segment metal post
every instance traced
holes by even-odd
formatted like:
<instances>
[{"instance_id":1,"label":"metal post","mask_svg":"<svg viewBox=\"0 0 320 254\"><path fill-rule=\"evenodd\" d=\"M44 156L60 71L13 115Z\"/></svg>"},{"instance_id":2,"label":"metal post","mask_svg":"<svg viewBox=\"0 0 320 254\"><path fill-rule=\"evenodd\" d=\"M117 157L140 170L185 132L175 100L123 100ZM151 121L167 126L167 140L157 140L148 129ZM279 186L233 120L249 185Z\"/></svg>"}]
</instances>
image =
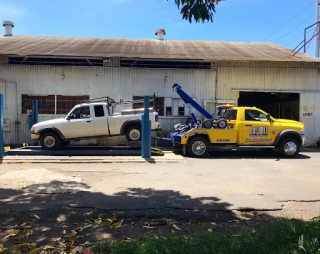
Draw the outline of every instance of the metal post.
<instances>
[{"instance_id":1,"label":"metal post","mask_svg":"<svg viewBox=\"0 0 320 254\"><path fill-rule=\"evenodd\" d=\"M320 23L318 23L316 27L316 31L315 34L317 34L315 42L315 57L319 58L320 56ZM320 20L320 0L316 0L316 22L319 22Z\"/></svg>"},{"instance_id":2,"label":"metal post","mask_svg":"<svg viewBox=\"0 0 320 254\"><path fill-rule=\"evenodd\" d=\"M151 122L149 119L149 96L145 96L144 99L144 113L142 116L142 143L141 154L142 158L151 158Z\"/></svg>"},{"instance_id":3,"label":"metal post","mask_svg":"<svg viewBox=\"0 0 320 254\"><path fill-rule=\"evenodd\" d=\"M36 124L37 122L38 124L38 100L32 100L32 125ZM34 142L33 145L38 145L38 142Z\"/></svg>"},{"instance_id":4,"label":"metal post","mask_svg":"<svg viewBox=\"0 0 320 254\"><path fill-rule=\"evenodd\" d=\"M0 158L3 158L4 154L4 139L3 124L4 108L4 98L3 94L0 94Z\"/></svg>"}]
</instances>

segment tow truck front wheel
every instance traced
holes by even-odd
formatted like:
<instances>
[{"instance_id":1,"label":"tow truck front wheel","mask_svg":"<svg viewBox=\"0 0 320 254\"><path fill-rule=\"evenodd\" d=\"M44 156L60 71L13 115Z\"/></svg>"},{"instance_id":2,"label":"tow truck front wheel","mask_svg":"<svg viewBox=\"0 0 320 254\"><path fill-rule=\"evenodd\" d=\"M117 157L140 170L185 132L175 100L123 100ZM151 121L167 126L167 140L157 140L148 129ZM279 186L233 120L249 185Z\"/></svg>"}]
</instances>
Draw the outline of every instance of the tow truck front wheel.
<instances>
[{"instance_id":1,"label":"tow truck front wheel","mask_svg":"<svg viewBox=\"0 0 320 254\"><path fill-rule=\"evenodd\" d=\"M297 140L292 138L287 138L280 142L279 149L280 154L284 157L288 158L292 158L297 157L300 151L301 146Z\"/></svg>"},{"instance_id":2,"label":"tow truck front wheel","mask_svg":"<svg viewBox=\"0 0 320 254\"><path fill-rule=\"evenodd\" d=\"M209 144L206 139L200 137L196 137L191 140L188 145L188 152L191 157L199 158L203 158L208 156L209 148Z\"/></svg>"}]
</instances>

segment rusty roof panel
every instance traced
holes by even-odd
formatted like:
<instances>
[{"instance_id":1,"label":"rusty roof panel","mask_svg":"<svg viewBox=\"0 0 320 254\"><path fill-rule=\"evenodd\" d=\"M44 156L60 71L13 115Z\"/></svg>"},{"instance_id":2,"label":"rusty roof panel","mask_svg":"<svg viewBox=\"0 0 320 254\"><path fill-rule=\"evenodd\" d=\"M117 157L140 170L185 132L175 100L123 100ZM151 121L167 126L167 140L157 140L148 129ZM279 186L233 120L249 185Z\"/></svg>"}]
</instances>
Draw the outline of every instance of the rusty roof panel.
<instances>
[{"instance_id":1,"label":"rusty roof panel","mask_svg":"<svg viewBox=\"0 0 320 254\"><path fill-rule=\"evenodd\" d=\"M301 53L296 54L293 58L291 50L273 43L218 42L214 41L194 41L164 40L164 41L149 39L121 39L99 38L84 38L62 37L36 36L16 36L8 37L0 36L0 54L26 56L49 56L72 57L96 57L101 58L116 57L144 59L163 59L217 61L268 61L313 62L320 62L320 60Z\"/></svg>"}]
</instances>

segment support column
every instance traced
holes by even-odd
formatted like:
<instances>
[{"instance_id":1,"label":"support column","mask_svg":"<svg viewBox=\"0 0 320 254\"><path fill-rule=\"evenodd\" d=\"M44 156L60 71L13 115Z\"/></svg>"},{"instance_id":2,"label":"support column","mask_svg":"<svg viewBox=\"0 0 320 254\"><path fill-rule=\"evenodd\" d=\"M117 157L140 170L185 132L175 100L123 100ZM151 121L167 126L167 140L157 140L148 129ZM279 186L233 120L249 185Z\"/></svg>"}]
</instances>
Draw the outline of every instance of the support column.
<instances>
[{"instance_id":1,"label":"support column","mask_svg":"<svg viewBox=\"0 0 320 254\"><path fill-rule=\"evenodd\" d=\"M151 158L151 122L149 119L149 96L145 96L144 99L144 113L142 116L142 141L141 154L142 158Z\"/></svg>"},{"instance_id":2,"label":"support column","mask_svg":"<svg viewBox=\"0 0 320 254\"><path fill-rule=\"evenodd\" d=\"M4 110L4 98L3 94L0 94L0 159L2 159L4 155L4 133L3 126Z\"/></svg>"},{"instance_id":3,"label":"support column","mask_svg":"<svg viewBox=\"0 0 320 254\"><path fill-rule=\"evenodd\" d=\"M318 23L318 25L316 27L316 32L315 32L317 35L315 39L315 57L320 58L320 23ZM316 0L316 22L320 22L320 0Z\"/></svg>"}]
</instances>

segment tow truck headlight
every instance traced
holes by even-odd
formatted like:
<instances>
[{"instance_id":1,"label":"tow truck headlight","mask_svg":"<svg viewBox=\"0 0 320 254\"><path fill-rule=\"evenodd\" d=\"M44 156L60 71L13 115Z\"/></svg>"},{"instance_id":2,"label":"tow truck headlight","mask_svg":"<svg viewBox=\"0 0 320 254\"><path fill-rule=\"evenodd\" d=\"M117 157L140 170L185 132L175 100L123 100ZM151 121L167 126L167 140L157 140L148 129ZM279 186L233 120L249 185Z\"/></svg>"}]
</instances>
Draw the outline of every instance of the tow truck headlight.
<instances>
[{"instance_id":1,"label":"tow truck headlight","mask_svg":"<svg viewBox=\"0 0 320 254\"><path fill-rule=\"evenodd\" d=\"M304 135L304 128L302 128L300 132L301 135Z\"/></svg>"}]
</instances>

